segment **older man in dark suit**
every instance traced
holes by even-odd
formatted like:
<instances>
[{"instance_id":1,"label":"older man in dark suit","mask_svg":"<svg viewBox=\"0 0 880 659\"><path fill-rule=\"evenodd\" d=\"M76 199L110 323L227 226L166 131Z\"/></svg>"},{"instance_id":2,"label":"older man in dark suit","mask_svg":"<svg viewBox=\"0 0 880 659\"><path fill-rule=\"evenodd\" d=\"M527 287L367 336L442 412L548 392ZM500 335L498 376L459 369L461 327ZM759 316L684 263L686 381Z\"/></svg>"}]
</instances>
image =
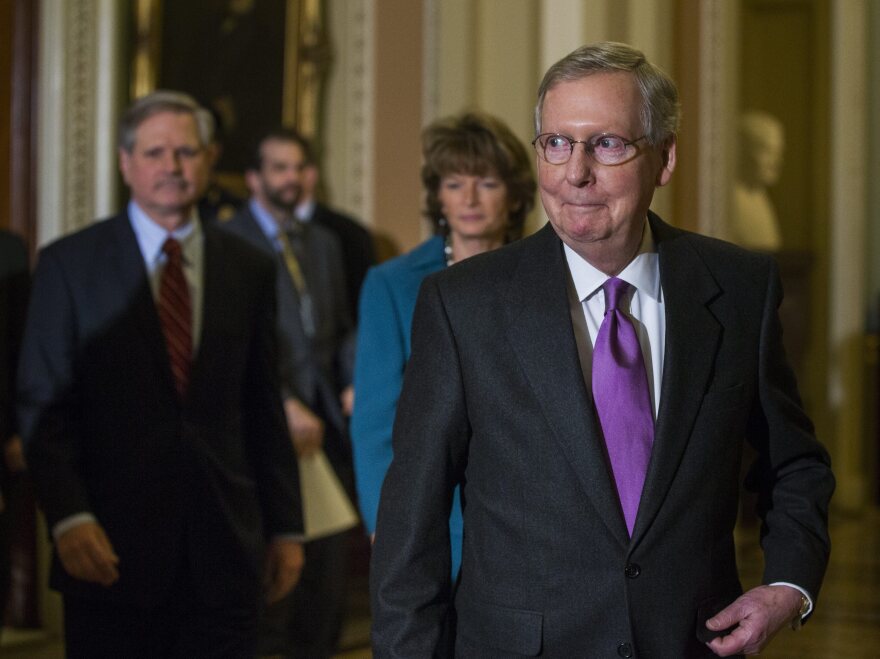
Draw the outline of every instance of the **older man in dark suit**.
<instances>
[{"instance_id":1,"label":"older man in dark suit","mask_svg":"<svg viewBox=\"0 0 880 659\"><path fill-rule=\"evenodd\" d=\"M299 456L305 458L322 448L348 492L353 495L353 467L347 420L341 400L351 388L352 366L352 327L346 293L345 271L339 242L333 233L317 223L297 221L294 212L303 192L304 174L310 160L307 142L296 132L285 128L267 132L259 141L245 178L252 195L247 206L224 226L275 260L278 319L280 396L284 401L290 435ZM341 628L347 580L347 534L337 533L305 544L306 565L301 581L289 598L268 609L261 634L262 653L321 658L332 656Z\"/></svg>"},{"instance_id":2,"label":"older man in dark suit","mask_svg":"<svg viewBox=\"0 0 880 659\"><path fill-rule=\"evenodd\" d=\"M295 457L285 429L274 369L274 271L272 262L234 237L199 221L194 208L206 167L204 150L211 137L211 117L185 94L157 92L136 101L121 118L118 161L132 198L125 211L50 245L41 252L34 280L19 376L22 435L39 502L45 512L55 544L51 584L64 595L66 651L70 657L254 656L260 598L279 599L294 586L302 565L302 548L294 539L302 530Z\"/></svg>"},{"instance_id":3,"label":"older man in dark suit","mask_svg":"<svg viewBox=\"0 0 880 659\"><path fill-rule=\"evenodd\" d=\"M792 373L784 354L777 311L782 292L772 259L671 227L648 210L655 187L668 183L675 165L678 106L674 83L639 52L624 44L600 43L577 50L550 68L539 90L536 148L541 195L551 223L536 235L433 276L424 283L413 323L413 347L395 427L393 461L383 486L372 566L373 642L376 657L600 657L688 658L758 652L781 627L800 624L815 603L828 559L827 508L834 483L827 456L801 406ZM733 534L738 506L743 441L752 443L758 455L747 483L758 491L765 565L764 584L743 594L736 568ZM463 561L457 585L450 583L448 517L455 486L461 485L464 522Z\"/></svg>"}]
</instances>

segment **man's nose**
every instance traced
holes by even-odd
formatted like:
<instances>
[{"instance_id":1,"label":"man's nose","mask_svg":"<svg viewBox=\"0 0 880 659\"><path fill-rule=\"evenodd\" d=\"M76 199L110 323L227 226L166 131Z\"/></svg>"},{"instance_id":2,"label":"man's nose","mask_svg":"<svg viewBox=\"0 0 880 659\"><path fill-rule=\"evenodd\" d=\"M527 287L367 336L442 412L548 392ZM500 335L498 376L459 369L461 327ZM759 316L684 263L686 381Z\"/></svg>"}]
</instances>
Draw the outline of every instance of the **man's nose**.
<instances>
[{"instance_id":1,"label":"man's nose","mask_svg":"<svg viewBox=\"0 0 880 659\"><path fill-rule=\"evenodd\" d=\"M163 165L167 171L176 172L181 171L181 156L174 150L169 150L164 154L163 161Z\"/></svg>"},{"instance_id":2,"label":"man's nose","mask_svg":"<svg viewBox=\"0 0 880 659\"><path fill-rule=\"evenodd\" d=\"M585 144L579 143L575 143L573 147L572 153L569 160L565 165L566 169L566 180L571 184L577 186L585 185L593 180L593 169L596 165L587 150Z\"/></svg>"},{"instance_id":3,"label":"man's nose","mask_svg":"<svg viewBox=\"0 0 880 659\"><path fill-rule=\"evenodd\" d=\"M593 181L593 171L596 165L592 157L587 151L587 145L579 143L572 145L571 157L565 165L565 180L571 184L579 186L584 185Z\"/></svg>"}]
</instances>

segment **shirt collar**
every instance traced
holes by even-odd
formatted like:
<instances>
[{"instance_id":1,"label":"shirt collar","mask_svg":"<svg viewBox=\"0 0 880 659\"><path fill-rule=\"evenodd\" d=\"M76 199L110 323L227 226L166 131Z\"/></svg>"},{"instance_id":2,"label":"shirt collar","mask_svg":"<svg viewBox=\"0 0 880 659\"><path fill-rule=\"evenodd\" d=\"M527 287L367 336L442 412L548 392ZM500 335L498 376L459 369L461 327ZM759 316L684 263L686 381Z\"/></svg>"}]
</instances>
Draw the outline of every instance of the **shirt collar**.
<instances>
[{"instance_id":1,"label":"shirt collar","mask_svg":"<svg viewBox=\"0 0 880 659\"><path fill-rule=\"evenodd\" d=\"M188 245L200 235L201 231L197 212L194 207L187 221L170 233L150 218L136 202L132 200L128 205L128 215L141 252L146 263L155 264L162 255L162 247L167 237L172 237L181 243L184 254L186 254Z\"/></svg>"},{"instance_id":2,"label":"shirt collar","mask_svg":"<svg viewBox=\"0 0 880 659\"><path fill-rule=\"evenodd\" d=\"M316 206L316 203L312 198L296 206L295 215L297 219L303 222L307 222L311 220L314 214Z\"/></svg>"},{"instance_id":3,"label":"shirt collar","mask_svg":"<svg viewBox=\"0 0 880 659\"><path fill-rule=\"evenodd\" d=\"M275 219L256 199L252 197L249 202L249 208L257 223L263 232L270 241L274 242L276 239L280 230L279 224Z\"/></svg>"},{"instance_id":4,"label":"shirt collar","mask_svg":"<svg viewBox=\"0 0 880 659\"><path fill-rule=\"evenodd\" d=\"M641 243L635 257L616 277L630 284L637 290L653 298L659 302L662 296L659 272L659 257L650 224L646 220ZM584 301L598 292L609 276L593 266L566 244L562 244L579 301Z\"/></svg>"}]
</instances>

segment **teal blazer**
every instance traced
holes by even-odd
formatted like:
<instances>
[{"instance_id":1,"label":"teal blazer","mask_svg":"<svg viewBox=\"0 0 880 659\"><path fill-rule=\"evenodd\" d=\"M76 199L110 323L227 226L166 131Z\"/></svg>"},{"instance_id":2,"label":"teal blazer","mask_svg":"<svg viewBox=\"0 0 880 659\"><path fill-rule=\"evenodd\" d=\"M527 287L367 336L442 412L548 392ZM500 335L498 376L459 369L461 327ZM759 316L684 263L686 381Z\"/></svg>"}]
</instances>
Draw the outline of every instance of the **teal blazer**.
<instances>
[{"instance_id":1,"label":"teal blazer","mask_svg":"<svg viewBox=\"0 0 880 659\"><path fill-rule=\"evenodd\" d=\"M410 354L410 330L416 300L422 280L428 275L443 269L446 265L443 239L436 235L408 253L371 268L368 272L360 295L357 341L354 376L355 404L350 428L353 446L356 482L360 508L365 526L370 533L374 533L382 483L392 459L392 429L403 380L404 369ZM450 524L453 574L457 574L461 559L462 521L459 493L457 489Z\"/></svg>"}]
</instances>

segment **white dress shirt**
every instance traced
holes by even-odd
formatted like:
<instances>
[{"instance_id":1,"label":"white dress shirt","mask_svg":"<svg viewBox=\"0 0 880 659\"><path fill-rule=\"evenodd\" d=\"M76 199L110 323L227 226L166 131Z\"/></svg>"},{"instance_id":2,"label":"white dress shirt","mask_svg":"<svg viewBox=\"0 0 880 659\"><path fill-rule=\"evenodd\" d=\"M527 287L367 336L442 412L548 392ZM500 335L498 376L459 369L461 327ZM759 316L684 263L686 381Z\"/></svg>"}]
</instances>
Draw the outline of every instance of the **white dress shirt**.
<instances>
[{"instance_id":1,"label":"white dress shirt","mask_svg":"<svg viewBox=\"0 0 880 659\"><path fill-rule=\"evenodd\" d=\"M162 249L165 240L170 237L178 241L181 245L184 274L188 285L193 316L192 321L193 359L200 343L202 320L203 294L204 238L197 212L193 208L189 220L170 233L151 219L135 202L131 201L128 206L128 213L144 262L154 300L158 300L158 295L162 272L167 259Z\"/></svg>"}]
</instances>

